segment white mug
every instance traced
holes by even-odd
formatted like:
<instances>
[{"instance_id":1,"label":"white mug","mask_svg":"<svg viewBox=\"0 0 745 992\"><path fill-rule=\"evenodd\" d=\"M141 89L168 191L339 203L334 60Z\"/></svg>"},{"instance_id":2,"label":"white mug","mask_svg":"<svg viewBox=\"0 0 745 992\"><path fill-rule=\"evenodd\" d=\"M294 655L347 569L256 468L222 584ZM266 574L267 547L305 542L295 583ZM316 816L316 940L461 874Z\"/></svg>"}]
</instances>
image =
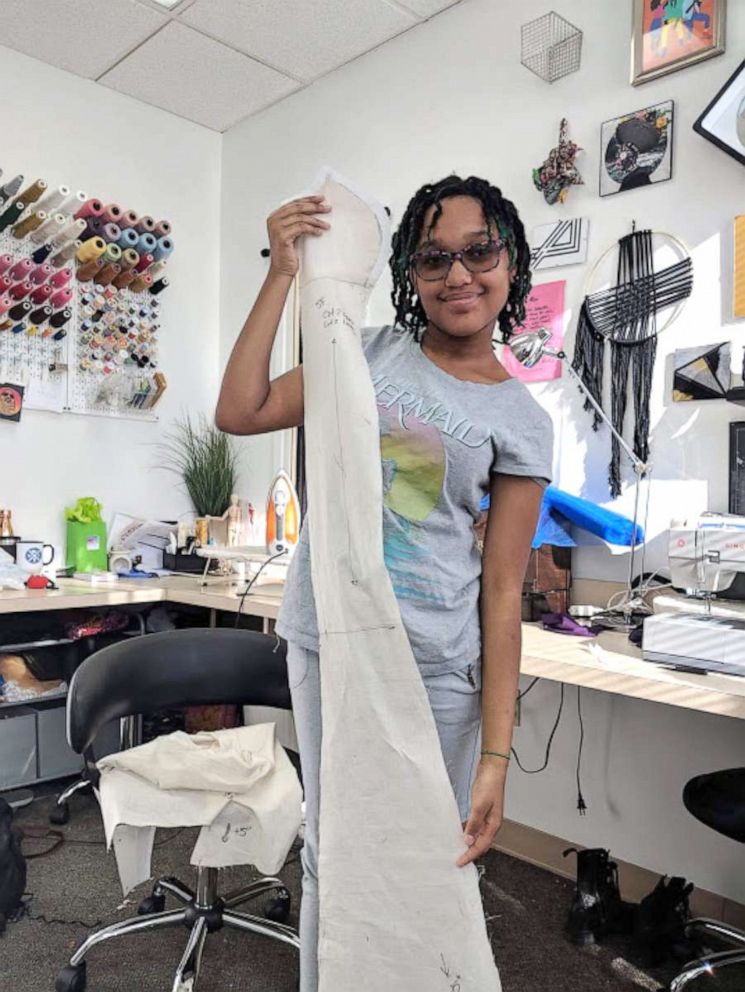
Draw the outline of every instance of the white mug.
<instances>
[{"instance_id":1,"label":"white mug","mask_svg":"<svg viewBox=\"0 0 745 992\"><path fill-rule=\"evenodd\" d=\"M51 564L54 557L54 547L41 541L27 540L19 540L15 546L16 565L29 574L39 574L44 566ZM48 557L45 561L45 553L48 549Z\"/></svg>"}]
</instances>

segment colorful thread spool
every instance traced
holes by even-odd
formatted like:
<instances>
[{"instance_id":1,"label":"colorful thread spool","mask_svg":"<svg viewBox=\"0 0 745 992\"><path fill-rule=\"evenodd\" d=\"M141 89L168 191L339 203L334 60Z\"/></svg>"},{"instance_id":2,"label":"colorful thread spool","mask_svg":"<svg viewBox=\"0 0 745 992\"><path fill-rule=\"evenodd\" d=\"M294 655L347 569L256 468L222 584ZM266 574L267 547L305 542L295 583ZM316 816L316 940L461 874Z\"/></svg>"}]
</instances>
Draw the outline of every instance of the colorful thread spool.
<instances>
[{"instance_id":1,"label":"colorful thread spool","mask_svg":"<svg viewBox=\"0 0 745 992\"><path fill-rule=\"evenodd\" d=\"M60 185L53 190L49 191L39 205L48 213L57 210L61 204L69 198L71 194L70 188L65 185Z\"/></svg>"},{"instance_id":2,"label":"colorful thread spool","mask_svg":"<svg viewBox=\"0 0 745 992\"><path fill-rule=\"evenodd\" d=\"M49 284L56 289L60 289L68 284L72 278L72 270L66 267L59 270L49 277Z\"/></svg>"},{"instance_id":3,"label":"colorful thread spool","mask_svg":"<svg viewBox=\"0 0 745 992\"><path fill-rule=\"evenodd\" d=\"M12 299L5 295L1 295L0 298L0 317L7 313L10 308L13 304Z\"/></svg>"},{"instance_id":4,"label":"colorful thread spool","mask_svg":"<svg viewBox=\"0 0 745 992\"><path fill-rule=\"evenodd\" d=\"M34 325L39 326L47 321L53 315L53 310L51 306L47 305L43 305L30 313L29 318Z\"/></svg>"},{"instance_id":5,"label":"colorful thread spool","mask_svg":"<svg viewBox=\"0 0 745 992\"><path fill-rule=\"evenodd\" d=\"M88 261L79 267L76 273L77 280L81 282L87 282L91 280L97 272L99 272L104 266L103 262L98 256Z\"/></svg>"},{"instance_id":6,"label":"colorful thread spool","mask_svg":"<svg viewBox=\"0 0 745 992\"><path fill-rule=\"evenodd\" d=\"M127 210L123 212L118 224L122 229L129 228L135 228L139 221L139 216L135 210Z\"/></svg>"},{"instance_id":7,"label":"colorful thread spool","mask_svg":"<svg viewBox=\"0 0 745 992\"><path fill-rule=\"evenodd\" d=\"M169 284L169 280L164 277L155 282L150 286L149 291L152 295L156 295L163 291Z\"/></svg>"},{"instance_id":8,"label":"colorful thread spool","mask_svg":"<svg viewBox=\"0 0 745 992\"><path fill-rule=\"evenodd\" d=\"M30 312L32 308L32 304L26 300L20 302L15 304L7 311L9 320L16 321L24 320L25 318Z\"/></svg>"},{"instance_id":9,"label":"colorful thread spool","mask_svg":"<svg viewBox=\"0 0 745 992\"><path fill-rule=\"evenodd\" d=\"M28 205L37 201L46 191L48 187L46 181L38 178L35 182L19 193L18 198Z\"/></svg>"},{"instance_id":10,"label":"colorful thread spool","mask_svg":"<svg viewBox=\"0 0 745 992\"><path fill-rule=\"evenodd\" d=\"M161 274L166 269L168 265L168 261L165 259L157 262L154 262L148 270L154 279Z\"/></svg>"},{"instance_id":11,"label":"colorful thread spool","mask_svg":"<svg viewBox=\"0 0 745 992\"><path fill-rule=\"evenodd\" d=\"M121 263L123 270L136 267L140 261L140 256L137 251L132 248L128 248L122 252Z\"/></svg>"},{"instance_id":12,"label":"colorful thread spool","mask_svg":"<svg viewBox=\"0 0 745 992\"><path fill-rule=\"evenodd\" d=\"M139 234L147 233L151 233L154 231L156 224L155 220L149 215L143 215L137 219L136 225L134 225Z\"/></svg>"},{"instance_id":13,"label":"colorful thread spool","mask_svg":"<svg viewBox=\"0 0 745 992\"><path fill-rule=\"evenodd\" d=\"M37 210L13 227L12 233L15 238L20 239L31 233L47 220L48 214L43 210Z\"/></svg>"},{"instance_id":14,"label":"colorful thread spool","mask_svg":"<svg viewBox=\"0 0 745 992\"><path fill-rule=\"evenodd\" d=\"M58 309L66 307L71 301L73 297L73 290L67 287L58 290L49 298L49 302L53 309Z\"/></svg>"},{"instance_id":15,"label":"colorful thread spool","mask_svg":"<svg viewBox=\"0 0 745 992\"><path fill-rule=\"evenodd\" d=\"M105 286L112 282L114 278L121 274L121 266L112 262L104 266L104 267L98 274L94 276L94 281L97 286Z\"/></svg>"},{"instance_id":16,"label":"colorful thread spool","mask_svg":"<svg viewBox=\"0 0 745 992\"><path fill-rule=\"evenodd\" d=\"M134 268L130 268L119 275L112 280L112 284L118 289L126 289L137 277L137 273Z\"/></svg>"},{"instance_id":17,"label":"colorful thread spool","mask_svg":"<svg viewBox=\"0 0 745 992\"><path fill-rule=\"evenodd\" d=\"M136 248L140 237L132 227L121 229L120 237L117 243L124 250L128 248Z\"/></svg>"},{"instance_id":18,"label":"colorful thread spool","mask_svg":"<svg viewBox=\"0 0 745 992\"><path fill-rule=\"evenodd\" d=\"M52 241L60 246L67 241L78 239L86 227L86 222L82 219L70 221L59 233Z\"/></svg>"},{"instance_id":19,"label":"colorful thread spool","mask_svg":"<svg viewBox=\"0 0 745 992\"><path fill-rule=\"evenodd\" d=\"M0 278L0 294L4 294L8 293L10 289L13 284L12 278L7 274L3 274Z\"/></svg>"},{"instance_id":20,"label":"colorful thread spool","mask_svg":"<svg viewBox=\"0 0 745 992\"><path fill-rule=\"evenodd\" d=\"M6 273L10 269L14 262L14 258L12 254L7 253L0 255L0 276Z\"/></svg>"},{"instance_id":21,"label":"colorful thread spool","mask_svg":"<svg viewBox=\"0 0 745 992\"><path fill-rule=\"evenodd\" d=\"M68 223L67 215L57 212L48 217L47 221L30 234L31 239L38 244L43 243L51 243L53 237Z\"/></svg>"},{"instance_id":22,"label":"colorful thread spool","mask_svg":"<svg viewBox=\"0 0 745 992\"><path fill-rule=\"evenodd\" d=\"M32 282L37 286L47 281L54 271L52 266L47 262L42 263L34 268L33 263L29 258L32 268L29 277Z\"/></svg>"},{"instance_id":23,"label":"colorful thread spool","mask_svg":"<svg viewBox=\"0 0 745 992\"><path fill-rule=\"evenodd\" d=\"M29 258L23 258L12 266L9 273L11 277L18 281L25 279L34 268L34 262Z\"/></svg>"},{"instance_id":24,"label":"colorful thread spool","mask_svg":"<svg viewBox=\"0 0 745 992\"><path fill-rule=\"evenodd\" d=\"M33 284L27 280L13 284L9 290L9 294L16 300L24 299L30 293L33 288Z\"/></svg>"},{"instance_id":25,"label":"colorful thread spool","mask_svg":"<svg viewBox=\"0 0 745 992\"><path fill-rule=\"evenodd\" d=\"M116 244L119 240L121 236L121 230L117 224L111 222L104 224L102 235L108 242Z\"/></svg>"},{"instance_id":26,"label":"colorful thread spool","mask_svg":"<svg viewBox=\"0 0 745 992\"><path fill-rule=\"evenodd\" d=\"M103 258L105 262L119 262L122 255L122 250L116 243L109 243L106 247L105 251L101 257Z\"/></svg>"},{"instance_id":27,"label":"colorful thread spool","mask_svg":"<svg viewBox=\"0 0 745 992\"><path fill-rule=\"evenodd\" d=\"M47 301L54 291L54 288L48 283L44 283L32 291L29 298L36 304L41 304Z\"/></svg>"},{"instance_id":28,"label":"colorful thread spool","mask_svg":"<svg viewBox=\"0 0 745 992\"><path fill-rule=\"evenodd\" d=\"M75 219L97 217L101 217L104 211L104 205L99 199L92 198L85 201L80 207L75 214Z\"/></svg>"},{"instance_id":29,"label":"colorful thread spool","mask_svg":"<svg viewBox=\"0 0 745 992\"><path fill-rule=\"evenodd\" d=\"M32 260L38 264L40 264L46 260L53 250L53 246L49 243L45 243L34 251L31 256Z\"/></svg>"},{"instance_id":30,"label":"colorful thread spool","mask_svg":"<svg viewBox=\"0 0 745 992\"><path fill-rule=\"evenodd\" d=\"M0 205L16 195L20 188L23 181L23 175L19 174L0 188Z\"/></svg>"},{"instance_id":31,"label":"colorful thread spool","mask_svg":"<svg viewBox=\"0 0 745 992\"><path fill-rule=\"evenodd\" d=\"M18 219L25 209L25 204L19 200L14 200L0 216L0 231L15 223Z\"/></svg>"},{"instance_id":32,"label":"colorful thread spool","mask_svg":"<svg viewBox=\"0 0 745 992\"><path fill-rule=\"evenodd\" d=\"M163 237L158 240L155 248L153 254L155 261L159 261L168 258L172 253L174 249L174 241L169 237Z\"/></svg>"},{"instance_id":33,"label":"colorful thread spool","mask_svg":"<svg viewBox=\"0 0 745 992\"><path fill-rule=\"evenodd\" d=\"M111 223L118 224L123 212L122 208L118 204L112 203L105 206L102 215L102 219L107 223Z\"/></svg>"},{"instance_id":34,"label":"colorful thread spool","mask_svg":"<svg viewBox=\"0 0 745 992\"><path fill-rule=\"evenodd\" d=\"M73 259L84 243L79 240L74 240L69 242L58 252L50 258L50 264L57 269Z\"/></svg>"},{"instance_id":35,"label":"colorful thread spool","mask_svg":"<svg viewBox=\"0 0 745 992\"><path fill-rule=\"evenodd\" d=\"M83 242L77 253L77 259L82 263L87 263L102 256L106 249L106 242L101 238L97 237L93 237Z\"/></svg>"},{"instance_id":36,"label":"colorful thread spool","mask_svg":"<svg viewBox=\"0 0 745 992\"><path fill-rule=\"evenodd\" d=\"M137 249L140 254L149 253L152 255L157 245L157 239L150 233L144 233L139 236Z\"/></svg>"},{"instance_id":37,"label":"colorful thread spool","mask_svg":"<svg viewBox=\"0 0 745 992\"><path fill-rule=\"evenodd\" d=\"M136 271L140 273L147 270L154 260L153 255L149 253L141 254L139 261L135 267Z\"/></svg>"},{"instance_id":38,"label":"colorful thread spool","mask_svg":"<svg viewBox=\"0 0 745 992\"><path fill-rule=\"evenodd\" d=\"M70 309L66 308L56 312L49 318L49 325L56 329L61 327L71 319L72 313Z\"/></svg>"},{"instance_id":39,"label":"colorful thread spool","mask_svg":"<svg viewBox=\"0 0 745 992\"><path fill-rule=\"evenodd\" d=\"M137 293L143 292L151 287L153 283L152 276L148 273L142 273L131 283L130 288L132 292Z\"/></svg>"},{"instance_id":40,"label":"colorful thread spool","mask_svg":"<svg viewBox=\"0 0 745 992\"><path fill-rule=\"evenodd\" d=\"M172 232L172 226L170 222L166 220L159 220L156 224L152 233L158 238L170 236Z\"/></svg>"}]
</instances>

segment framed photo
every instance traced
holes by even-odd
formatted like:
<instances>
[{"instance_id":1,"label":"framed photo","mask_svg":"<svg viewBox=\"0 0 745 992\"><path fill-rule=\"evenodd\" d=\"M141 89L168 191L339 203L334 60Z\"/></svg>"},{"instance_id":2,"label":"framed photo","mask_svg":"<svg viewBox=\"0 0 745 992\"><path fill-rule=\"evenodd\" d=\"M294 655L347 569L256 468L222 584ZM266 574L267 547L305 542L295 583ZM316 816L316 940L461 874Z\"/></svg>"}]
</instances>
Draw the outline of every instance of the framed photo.
<instances>
[{"instance_id":1,"label":"framed photo","mask_svg":"<svg viewBox=\"0 0 745 992\"><path fill-rule=\"evenodd\" d=\"M745 61L743 61L692 126L695 131L740 162L745 165Z\"/></svg>"},{"instance_id":2,"label":"framed photo","mask_svg":"<svg viewBox=\"0 0 745 992\"><path fill-rule=\"evenodd\" d=\"M601 143L599 192L602 197L668 180L672 177L674 101L666 101L605 122L601 125Z\"/></svg>"},{"instance_id":3,"label":"framed photo","mask_svg":"<svg viewBox=\"0 0 745 992\"><path fill-rule=\"evenodd\" d=\"M636 86L725 52L726 0L633 0L633 13L631 59L631 83Z\"/></svg>"}]
</instances>

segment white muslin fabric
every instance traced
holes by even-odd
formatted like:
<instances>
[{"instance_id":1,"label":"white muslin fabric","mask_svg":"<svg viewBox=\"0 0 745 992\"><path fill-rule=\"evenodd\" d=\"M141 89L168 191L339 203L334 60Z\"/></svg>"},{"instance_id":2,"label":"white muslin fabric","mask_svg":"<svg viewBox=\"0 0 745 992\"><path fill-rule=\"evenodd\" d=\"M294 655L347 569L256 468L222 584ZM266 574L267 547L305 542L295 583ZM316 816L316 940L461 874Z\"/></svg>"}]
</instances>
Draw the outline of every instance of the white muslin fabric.
<instances>
[{"instance_id":1,"label":"white muslin fabric","mask_svg":"<svg viewBox=\"0 0 745 992\"><path fill-rule=\"evenodd\" d=\"M303 238L300 279L312 584L317 606L320 642L322 728L319 842L319 992L499 992L501 986L486 930L475 865L458 868L455 862L465 849L458 810L442 756L433 715L402 621L382 553L382 480L378 420L373 388L359 336L368 298L389 254L389 224L382 206L328 169L312 188L331 203L330 228L321 238Z\"/></svg>"},{"instance_id":2,"label":"white muslin fabric","mask_svg":"<svg viewBox=\"0 0 745 992\"><path fill-rule=\"evenodd\" d=\"M190 735L178 731L150 742L100 759L97 764L101 775L98 789L107 844L113 846L124 894L149 877L155 827L202 826L190 859L193 865L215 867L253 863L263 874L274 874L282 867L301 824L302 790L295 770L275 735L274 723Z\"/></svg>"}]
</instances>

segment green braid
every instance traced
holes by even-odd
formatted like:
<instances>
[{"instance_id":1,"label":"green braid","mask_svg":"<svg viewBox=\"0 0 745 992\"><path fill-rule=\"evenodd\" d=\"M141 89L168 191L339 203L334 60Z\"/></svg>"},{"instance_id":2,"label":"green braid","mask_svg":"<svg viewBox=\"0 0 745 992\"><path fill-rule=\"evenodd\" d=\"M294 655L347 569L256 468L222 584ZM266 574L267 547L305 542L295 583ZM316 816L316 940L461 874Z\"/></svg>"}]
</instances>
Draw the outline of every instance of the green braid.
<instances>
[{"instance_id":1,"label":"green braid","mask_svg":"<svg viewBox=\"0 0 745 992\"><path fill-rule=\"evenodd\" d=\"M453 196L470 196L480 202L490 233L493 225L507 246L510 266L515 272L506 304L498 316L498 323L503 341L507 341L516 327L521 325L525 318L525 302L531 288L530 253L523 225L513 203L502 195L500 189L477 177L462 178L453 174L436 183L423 185L410 200L397 231L393 235L390 262L393 279L392 301L395 311L397 324L410 331L418 341L427 324L427 318L410 277L410 257L416 250L420 240L426 212L432 205L436 206L427 233L431 233L442 213L442 201Z\"/></svg>"}]
</instances>

